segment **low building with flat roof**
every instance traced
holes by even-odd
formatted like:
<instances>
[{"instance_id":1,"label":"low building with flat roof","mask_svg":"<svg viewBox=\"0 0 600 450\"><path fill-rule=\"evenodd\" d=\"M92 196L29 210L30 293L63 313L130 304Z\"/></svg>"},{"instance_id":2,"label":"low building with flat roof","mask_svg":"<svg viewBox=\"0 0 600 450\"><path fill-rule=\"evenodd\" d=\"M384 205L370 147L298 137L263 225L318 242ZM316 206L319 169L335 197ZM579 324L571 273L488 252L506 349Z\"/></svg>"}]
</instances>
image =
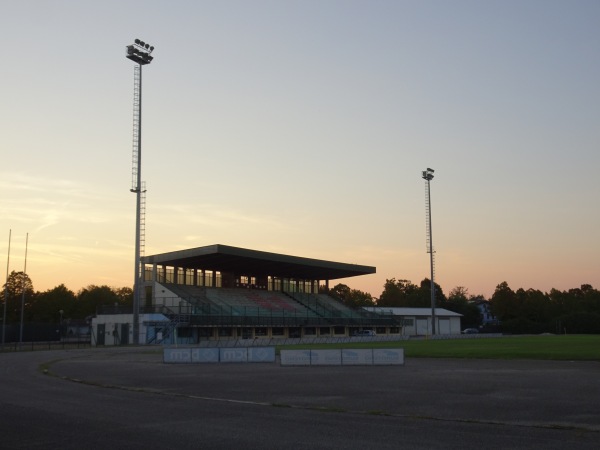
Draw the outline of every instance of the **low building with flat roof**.
<instances>
[{"instance_id":1,"label":"low building with flat roof","mask_svg":"<svg viewBox=\"0 0 600 450\"><path fill-rule=\"evenodd\" d=\"M365 310L370 312L387 315L391 314L400 322L403 335L425 336L431 334L431 318L432 312L431 308L391 307L364 307ZM441 308L435 308L435 312L436 334L443 335L461 334L461 314Z\"/></svg>"}]
</instances>

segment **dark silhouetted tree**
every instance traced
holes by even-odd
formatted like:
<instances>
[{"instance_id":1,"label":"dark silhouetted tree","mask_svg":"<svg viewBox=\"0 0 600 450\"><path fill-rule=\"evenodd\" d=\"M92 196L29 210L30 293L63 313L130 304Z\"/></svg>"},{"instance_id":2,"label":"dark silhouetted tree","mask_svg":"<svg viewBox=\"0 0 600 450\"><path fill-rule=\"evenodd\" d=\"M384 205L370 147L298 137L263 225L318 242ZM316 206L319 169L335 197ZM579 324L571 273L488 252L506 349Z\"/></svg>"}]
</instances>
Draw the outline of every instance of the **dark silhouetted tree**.
<instances>
[{"instance_id":1,"label":"dark silhouetted tree","mask_svg":"<svg viewBox=\"0 0 600 450\"><path fill-rule=\"evenodd\" d=\"M32 321L37 322L43 322L58 323L60 319L61 315L60 311L63 311L62 315L63 319L67 319L74 318L74 314L76 307L76 295L63 284L51 289L37 294L31 308Z\"/></svg>"},{"instance_id":2,"label":"dark silhouetted tree","mask_svg":"<svg viewBox=\"0 0 600 450\"><path fill-rule=\"evenodd\" d=\"M374 306L374 301L371 294L358 290L349 288L346 284L338 284L332 288L330 292L332 296L342 301L342 303L349 307L354 308L369 306Z\"/></svg>"},{"instance_id":3,"label":"dark silhouetted tree","mask_svg":"<svg viewBox=\"0 0 600 450\"><path fill-rule=\"evenodd\" d=\"M105 285L101 286L90 285L86 288L81 289L78 293L74 315L77 319L82 319L96 314L96 313L101 306L112 306L120 304L120 299L116 292L111 288Z\"/></svg>"},{"instance_id":4,"label":"dark silhouetted tree","mask_svg":"<svg viewBox=\"0 0 600 450\"><path fill-rule=\"evenodd\" d=\"M5 289L8 294L8 299L6 307L7 313L7 323L16 323L21 321L21 306L23 299L23 292L25 292L24 302L24 321L29 321L30 307L35 295L32 282L29 276L23 272L12 271L9 275L6 282L3 286L2 295L2 306L4 309L5 293Z\"/></svg>"},{"instance_id":5,"label":"dark silhouetted tree","mask_svg":"<svg viewBox=\"0 0 600 450\"><path fill-rule=\"evenodd\" d=\"M414 306L431 307L431 283L430 279L426 278L421 281L420 286L420 299L419 304ZM435 307L443 307L447 300L440 285L434 282L435 290Z\"/></svg>"},{"instance_id":6,"label":"dark silhouetted tree","mask_svg":"<svg viewBox=\"0 0 600 450\"><path fill-rule=\"evenodd\" d=\"M387 279L384 285L384 289L377 302L377 306L390 307L414 307L423 306L422 295L420 288L408 280L397 280L393 278L391 279Z\"/></svg>"},{"instance_id":7,"label":"dark silhouetted tree","mask_svg":"<svg viewBox=\"0 0 600 450\"><path fill-rule=\"evenodd\" d=\"M458 286L452 289L446 301L439 306L449 310L463 315L461 321L462 327L476 327L481 325L481 315L476 303L469 300L468 289L462 286Z\"/></svg>"},{"instance_id":8,"label":"dark silhouetted tree","mask_svg":"<svg viewBox=\"0 0 600 450\"><path fill-rule=\"evenodd\" d=\"M520 313L515 292L509 287L507 282L505 281L497 285L497 286L495 291L491 298L490 305L493 313L499 320L504 321L519 317Z\"/></svg>"}]
</instances>

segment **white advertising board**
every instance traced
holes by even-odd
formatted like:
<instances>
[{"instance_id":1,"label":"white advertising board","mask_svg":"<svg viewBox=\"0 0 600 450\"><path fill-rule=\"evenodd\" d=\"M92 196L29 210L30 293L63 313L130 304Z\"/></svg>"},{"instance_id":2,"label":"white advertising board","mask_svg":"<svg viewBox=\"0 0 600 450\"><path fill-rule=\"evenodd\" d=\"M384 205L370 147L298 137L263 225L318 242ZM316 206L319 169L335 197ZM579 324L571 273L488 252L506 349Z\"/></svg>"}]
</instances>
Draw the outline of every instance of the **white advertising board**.
<instances>
[{"instance_id":1,"label":"white advertising board","mask_svg":"<svg viewBox=\"0 0 600 450\"><path fill-rule=\"evenodd\" d=\"M310 350L281 350L280 355L280 364L283 366L307 366L311 364Z\"/></svg>"},{"instance_id":2,"label":"white advertising board","mask_svg":"<svg viewBox=\"0 0 600 450\"><path fill-rule=\"evenodd\" d=\"M373 349L373 365L400 365L404 364L404 349Z\"/></svg>"},{"instance_id":3,"label":"white advertising board","mask_svg":"<svg viewBox=\"0 0 600 450\"><path fill-rule=\"evenodd\" d=\"M373 365L373 349L342 349L342 365Z\"/></svg>"},{"instance_id":4,"label":"white advertising board","mask_svg":"<svg viewBox=\"0 0 600 450\"><path fill-rule=\"evenodd\" d=\"M163 354L163 362L172 364L191 363L191 349L187 348L165 348Z\"/></svg>"},{"instance_id":5,"label":"white advertising board","mask_svg":"<svg viewBox=\"0 0 600 450\"><path fill-rule=\"evenodd\" d=\"M219 363L219 348L196 348L192 349L191 356L191 363Z\"/></svg>"},{"instance_id":6,"label":"white advertising board","mask_svg":"<svg viewBox=\"0 0 600 450\"><path fill-rule=\"evenodd\" d=\"M311 350L311 365L341 365L342 361L341 349L330 349L326 350Z\"/></svg>"},{"instance_id":7,"label":"white advertising board","mask_svg":"<svg viewBox=\"0 0 600 450\"><path fill-rule=\"evenodd\" d=\"M275 347L252 347L247 349L247 362L275 362Z\"/></svg>"},{"instance_id":8,"label":"white advertising board","mask_svg":"<svg viewBox=\"0 0 600 450\"><path fill-rule=\"evenodd\" d=\"M248 358L247 357L248 355L247 348L220 348L220 362L225 363L234 363L247 362Z\"/></svg>"},{"instance_id":9,"label":"white advertising board","mask_svg":"<svg viewBox=\"0 0 600 450\"><path fill-rule=\"evenodd\" d=\"M247 348L244 347L240 348L163 348L163 362L171 364L194 363L248 363L246 362L259 363L274 362L276 358L275 353L275 347L257 347Z\"/></svg>"},{"instance_id":10,"label":"white advertising board","mask_svg":"<svg viewBox=\"0 0 600 450\"><path fill-rule=\"evenodd\" d=\"M330 349L328 350L281 350L280 355L280 363L282 366L319 365L404 365L404 349Z\"/></svg>"}]
</instances>

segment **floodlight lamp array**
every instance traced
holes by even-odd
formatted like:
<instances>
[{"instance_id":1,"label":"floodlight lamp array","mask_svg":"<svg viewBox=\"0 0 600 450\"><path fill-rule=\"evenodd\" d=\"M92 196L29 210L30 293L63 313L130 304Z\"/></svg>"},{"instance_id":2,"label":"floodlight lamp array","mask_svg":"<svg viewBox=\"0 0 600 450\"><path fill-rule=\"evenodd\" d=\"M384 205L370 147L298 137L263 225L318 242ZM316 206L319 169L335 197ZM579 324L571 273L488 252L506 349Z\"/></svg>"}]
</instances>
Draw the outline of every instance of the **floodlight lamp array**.
<instances>
[{"instance_id":1,"label":"floodlight lamp array","mask_svg":"<svg viewBox=\"0 0 600 450\"><path fill-rule=\"evenodd\" d=\"M150 63L153 59L153 55L152 57L151 54L154 49L154 47L147 43L138 39L135 39L134 44L127 46L127 50L126 57L131 60L141 65L145 65Z\"/></svg>"},{"instance_id":2,"label":"floodlight lamp array","mask_svg":"<svg viewBox=\"0 0 600 450\"><path fill-rule=\"evenodd\" d=\"M430 168L427 168L427 170L422 172L422 178L429 181L433 179L434 177L433 172L434 174L434 170Z\"/></svg>"}]
</instances>

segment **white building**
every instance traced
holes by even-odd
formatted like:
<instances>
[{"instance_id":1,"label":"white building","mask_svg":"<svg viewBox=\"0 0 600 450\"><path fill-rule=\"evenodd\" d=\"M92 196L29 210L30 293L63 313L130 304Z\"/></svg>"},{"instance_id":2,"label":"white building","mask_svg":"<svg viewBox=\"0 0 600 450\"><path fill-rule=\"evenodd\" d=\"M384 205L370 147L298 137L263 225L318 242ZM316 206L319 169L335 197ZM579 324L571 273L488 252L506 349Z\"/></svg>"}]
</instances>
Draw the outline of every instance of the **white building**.
<instances>
[{"instance_id":1,"label":"white building","mask_svg":"<svg viewBox=\"0 0 600 450\"><path fill-rule=\"evenodd\" d=\"M105 315L98 315L92 319L91 334L91 346L105 345L109 346L130 344L134 342L133 335L133 314L109 314ZM157 331L169 326L171 320L162 314L152 313L154 314L140 314L139 343L160 343L162 340L162 335L157 335Z\"/></svg>"},{"instance_id":2,"label":"white building","mask_svg":"<svg viewBox=\"0 0 600 450\"><path fill-rule=\"evenodd\" d=\"M431 323L431 308L388 307L365 307L364 309L371 312L390 314L402 318L402 334L408 336L423 336L430 335L432 330ZM436 334L441 335L461 334L461 314L441 308L435 308L435 314Z\"/></svg>"}]
</instances>

